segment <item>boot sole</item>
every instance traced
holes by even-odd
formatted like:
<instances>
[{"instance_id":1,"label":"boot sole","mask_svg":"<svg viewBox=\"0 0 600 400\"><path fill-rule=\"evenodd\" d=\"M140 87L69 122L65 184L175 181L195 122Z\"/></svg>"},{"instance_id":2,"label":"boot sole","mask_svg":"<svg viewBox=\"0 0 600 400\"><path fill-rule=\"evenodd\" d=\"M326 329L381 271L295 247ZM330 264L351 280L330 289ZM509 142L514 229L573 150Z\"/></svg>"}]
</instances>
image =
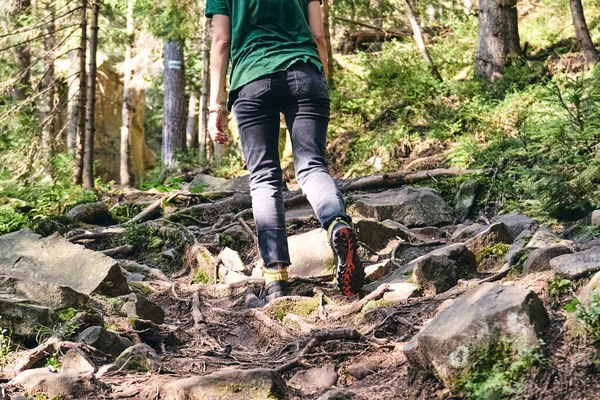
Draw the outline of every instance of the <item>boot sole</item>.
<instances>
[{"instance_id":1,"label":"boot sole","mask_svg":"<svg viewBox=\"0 0 600 400\"><path fill-rule=\"evenodd\" d=\"M363 267L357 252L358 248L358 243L355 234L349 228L343 227L335 232L333 240L334 244L337 268L336 276L339 289L341 293L348 297L352 297L360 291L364 284L365 275Z\"/></svg>"}]
</instances>

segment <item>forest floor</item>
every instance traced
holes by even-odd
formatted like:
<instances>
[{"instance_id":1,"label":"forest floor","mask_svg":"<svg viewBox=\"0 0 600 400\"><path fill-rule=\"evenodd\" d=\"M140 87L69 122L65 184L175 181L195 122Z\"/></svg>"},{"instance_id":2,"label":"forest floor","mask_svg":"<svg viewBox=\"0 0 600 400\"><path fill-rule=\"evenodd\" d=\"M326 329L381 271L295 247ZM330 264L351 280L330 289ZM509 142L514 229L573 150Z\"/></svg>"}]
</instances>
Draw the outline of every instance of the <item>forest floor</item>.
<instances>
[{"instance_id":1,"label":"forest floor","mask_svg":"<svg viewBox=\"0 0 600 400\"><path fill-rule=\"evenodd\" d=\"M89 304L101 318L99 324L136 344L147 343L158 353L158 367L146 368L123 366L101 375L96 371L112 357L90 363L96 375L86 392L81 382L68 389L65 396L42 384L30 386L12 381L15 366L28 359L27 368L61 369L65 364L65 350L50 352L30 342L3 357L0 372L0 399L14 399L27 394L36 398L136 399L259 398L263 395L235 388L235 378L220 378L229 389L195 392L191 386L168 393L186 378L209 375L216 372L266 369L276 372L285 382L274 383L270 393L275 398L304 399L438 399L462 398L466 395L452 394L434 374L410 365L403 350L407 343L443 309L491 276L496 283L529 289L539 297L550 317L549 327L544 333L544 358L517 378L500 382L508 391L495 397L471 393L471 398L590 399L600 398L596 350L588 336L573 339L565 326L566 316L563 307L587 280L570 281L566 290L557 290L552 283L555 279L553 271L542 271L523 276L514 270L500 276L504 253L479 260L480 269L476 276L460 280L451 289L435 294L426 294L417 288L404 298L388 297L393 283L386 279L418 257L449 244L454 233L473 222L458 221L439 227L404 229L414 240L408 241L396 237L378 238L376 250L363 242L374 239L361 236L361 255L367 265L382 263L392 269L382 277L374 277L361 295L349 299L340 295L331 273L291 278L291 296L278 299L262 308L248 308L245 302L247 289L259 292L263 284L256 267L260 263L256 248L248 194L243 190L222 188L207 193L196 193L192 190L163 193L128 190L116 191L104 202L119 207L143 206L136 218L118 226L107 222L103 225L81 224L63 236L96 252L107 251L126 269L127 262L149 266L154 272L141 276L126 271L132 291L142 295L165 311L163 324L153 323L122 313L109 296L92 294ZM286 192L286 204L292 212L288 214L288 232L291 237L320 229L300 192ZM373 193L384 181L388 187L416 179L414 173L391 177L370 177L341 183L350 204L363 194ZM234 272L222 251L226 244L236 248L244 268ZM58 327L51 336L64 342ZM79 349L90 354L90 346L79 344ZM433 176L441 171L428 171L418 176ZM94 324L75 325L78 332Z\"/></svg>"}]
</instances>

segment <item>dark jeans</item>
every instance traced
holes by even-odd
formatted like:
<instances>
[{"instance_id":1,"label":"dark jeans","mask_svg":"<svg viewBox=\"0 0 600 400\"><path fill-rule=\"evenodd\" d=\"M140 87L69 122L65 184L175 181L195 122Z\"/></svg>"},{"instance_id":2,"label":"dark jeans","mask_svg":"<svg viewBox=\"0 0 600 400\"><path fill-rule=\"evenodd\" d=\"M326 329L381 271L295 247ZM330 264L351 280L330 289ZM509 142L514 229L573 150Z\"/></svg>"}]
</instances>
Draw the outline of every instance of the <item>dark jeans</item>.
<instances>
[{"instance_id":1,"label":"dark jeans","mask_svg":"<svg viewBox=\"0 0 600 400\"><path fill-rule=\"evenodd\" d=\"M238 125L243 151L250 174L250 184L254 217L258 232L259 248L263 260L267 266L277 263L290 264L286 231L285 214L282 192L283 183L278 144L280 121L280 113L284 114L291 137L296 178L324 228L337 217L348 220L343 199L328 171L325 158L327 129L330 115L330 105L328 89L323 74L312 64L298 62L285 71L267 75L245 85L233 94L233 110Z\"/></svg>"}]
</instances>

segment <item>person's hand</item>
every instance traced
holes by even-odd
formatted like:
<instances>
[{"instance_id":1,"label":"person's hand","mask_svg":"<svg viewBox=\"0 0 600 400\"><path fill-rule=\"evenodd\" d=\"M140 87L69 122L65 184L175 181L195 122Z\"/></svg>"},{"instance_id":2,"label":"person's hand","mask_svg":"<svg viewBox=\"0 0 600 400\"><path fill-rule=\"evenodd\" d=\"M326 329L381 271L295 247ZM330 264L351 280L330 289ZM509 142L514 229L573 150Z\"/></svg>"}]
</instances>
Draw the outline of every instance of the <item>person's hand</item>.
<instances>
[{"instance_id":1,"label":"person's hand","mask_svg":"<svg viewBox=\"0 0 600 400\"><path fill-rule=\"evenodd\" d=\"M208 131L213 142L220 144L226 144L230 141L227 133L228 119L228 112L225 110L221 110L209 113L208 127Z\"/></svg>"}]
</instances>

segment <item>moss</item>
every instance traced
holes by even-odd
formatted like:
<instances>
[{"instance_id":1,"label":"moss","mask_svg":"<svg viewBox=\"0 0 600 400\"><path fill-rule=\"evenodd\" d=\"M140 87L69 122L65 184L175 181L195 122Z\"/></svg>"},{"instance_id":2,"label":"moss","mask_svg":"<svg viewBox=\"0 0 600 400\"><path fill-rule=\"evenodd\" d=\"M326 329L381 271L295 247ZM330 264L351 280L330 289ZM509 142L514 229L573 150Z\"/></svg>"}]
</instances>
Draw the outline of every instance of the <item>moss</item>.
<instances>
[{"instance_id":1,"label":"moss","mask_svg":"<svg viewBox=\"0 0 600 400\"><path fill-rule=\"evenodd\" d=\"M320 303L319 296L314 297L306 300L282 301L277 303L269 308L269 312L272 317L278 321L282 321L286 314L291 313L302 317L306 317L310 315L318 309Z\"/></svg>"},{"instance_id":2,"label":"moss","mask_svg":"<svg viewBox=\"0 0 600 400\"><path fill-rule=\"evenodd\" d=\"M205 271L199 269L195 272L194 276L193 281L194 284L203 283L210 283L212 279L211 278L209 274Z\"/></svg>"},{"instance_id":3,"label":"moss","mask_svg":"<svg viewBox=\"0 0 600 400\"><path fill-rule=\"evenodd\" d=\"M544 362L544 358L541 350L542 342L528 352L520 354L515 348L512 340L505 338L493 338L486 343L470 350L467 363L470 367L464 372L458 380L457 385L469 399L493 400L510 399L518 397L524 376L531 368Z\"/></svg>"},{"instance_id":4,"label":"moss","mask_svg":"<svg viewBox=\"0 0 600 400\"><path fill-rule=\"evenodd\" d=\"M571 290L572 283L570 280L564 279L556 276L552 278L547 281L550 294L555 297L564 295L569 293L570 288Z\"/></svg>"},{"instance_id":5,"label":"moss","mask_svg":"<svg viewBox=\"0 0 600 400\"><path fill-rule=\"evenodd\" d=\"M117 332L121 331L121 330L116 324L107 322L105 320L104 324L104 328L110 331Z\"/></svg>"},{"instance_id":6,"label":"moss","mask_svg":"<svg viewBox=\"0 0 600 400\"><path fill-rule=\"evenodd\" d=\"M140 319L137 317L129 317L127 321L128 321L129 326L130 326L135 329L137 322Z\"/></svg>"},{"instance_id":7,"label":"moss","mask_svg":"<svg viewBox=\"0 0 600 400\"><path fill-rule=\"evenodd\" d=\"M375 308L382 307L386 306L391 304L391 302L387 300L383 299L378 299L380 300L373 300L368 302L363 308L361 312L365 313L370 310Z\"/></svg>"},{"instance_id":8,"label":"moss","mask_svg":"<svg viewBox=\"0 0 600 400\"><path fill-rule=\"evenodd\" d=\"M513 260L512 270L518 274L522 274L524 265L530 254L530 249L522 249L514 255Z\"/></svg>"},{"instance_id":9,"label":"moss","mask_svg":"<svg viewBox=\"0 0 600 400\"><path fill-rule=\"evenodd\" d=\"M55 316L57 321L62 323L66 322L70 320L76 315L78 311L76 309L72 308L62 308L64 309L60 309L55 312Z\"/></svg>"},{"instance_id":10,"label":"moss","mask_svg":"<svg viewBox=\"0 0 600 400\"><path fill-rule=\"evenodd\" d=\"M153 294L154 292L153 290L144 284L140 282L130 282L129 285L132 289L140 294L147 296Z\"/></svg>"},{"instance_id":11,"label":"moss","mask_svg":"<svg viewBox=\"0 0 600 400\"><path fill-rule=\"evenodd\" d=\"M491 247L485 248L478 252L476 256L476 260L478 264L484 260L489 257L500 258L507 254L511 246L507 244L502 243L498 243Z\"/></svg>"},{"instance_id":12,"label":"moss","mask_svg":"<svg viewBox=\"0 0 600 400\"><path fill-rule=\"evenodd\" d=\"M229 247L231 248L235 243L234 239L229 235L225 233L220 233L219 236L219 244L224 247Z\"/></svg>"}]
</instances>

